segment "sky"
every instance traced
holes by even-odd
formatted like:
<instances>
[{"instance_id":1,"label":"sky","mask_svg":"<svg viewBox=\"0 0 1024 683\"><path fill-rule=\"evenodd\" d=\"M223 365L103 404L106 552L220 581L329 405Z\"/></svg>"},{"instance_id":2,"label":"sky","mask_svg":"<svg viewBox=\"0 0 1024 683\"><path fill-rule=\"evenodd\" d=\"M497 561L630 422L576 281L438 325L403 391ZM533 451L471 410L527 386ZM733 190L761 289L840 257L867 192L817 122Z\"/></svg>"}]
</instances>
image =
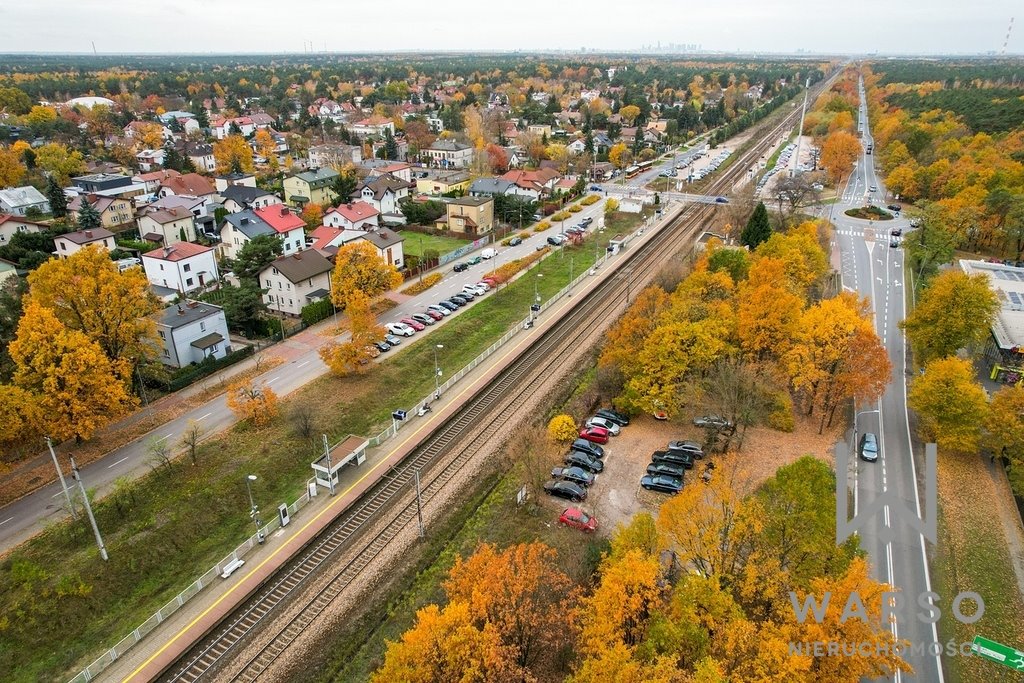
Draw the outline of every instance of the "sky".
<instances>
[{"instance_id":1,"label":"sky","mask_svg":"<svg viewBox=\"0 0 1024 683\"><path fill-rule=\"evenodd\" d=\"M637 50L644 46L697 45L704 51L848 54L969 54L1000 53L1011 17L1024 13L1020 0L865 0L855 3L828 3L821 0L572 0L500 2L442 0L420 3L368 3L345 0L148 0L141 2L117 2L109 0L0 0L0 52L91 52L93 40L100 53L275 53L313 51L348 52L515 50ZM1024 26L1016 26L1006 54L1024 54Z\"/></svg>"}]
</instances>

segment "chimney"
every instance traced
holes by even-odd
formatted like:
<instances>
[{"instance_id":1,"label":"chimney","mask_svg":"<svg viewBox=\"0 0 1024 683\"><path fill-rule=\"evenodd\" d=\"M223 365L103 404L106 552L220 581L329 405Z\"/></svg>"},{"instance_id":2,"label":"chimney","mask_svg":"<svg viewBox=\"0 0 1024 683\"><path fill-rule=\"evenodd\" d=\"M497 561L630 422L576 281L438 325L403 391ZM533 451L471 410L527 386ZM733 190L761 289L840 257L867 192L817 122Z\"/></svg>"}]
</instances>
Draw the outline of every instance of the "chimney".
<instances>
[{"instance_id":1,"label":"chimney","mask_svg":"<svg viewBox=\"0 0 1024 683\"><path fill-rule=\"evenodd\" d=\"M350 210L354 209L353 208L353 206L352 202L350 202L347 204L347 208Z\"/></svg>"},{"instance_id":2,"label":"chimney","mask_svg":"<svg viewBox=\"0 0 1024 683\"><path fill-rule=\"evenodd\" d=\"M165 246L164 248L163 246L163 255L165 258L169 256L172 250L173 249L169 246Z\"/></svg>"},{"instance_id":3,"label":"chimney","mask_svg":"<svg viewBox=\"0 0 1024 683\"><path fill-rule=\"evenodd\" d=\"M240 224L242 225L246 225L249 223L249 219L246 217L244 217L240 219Z\"/></svg>"},{"instance_id":4,"label":"chimney","mask_svg":"<svg viewBox=\"0 0 1024 683\"><path fill-rule=\"evenodd\" d=\"M287 216L289 213L287 207L282 205L280 210L281 212L281 216Z\"/></svg>"},{"instance_id":5,"label":"chimney","mask_svg":"<svg viewBox=\"0 0 1024 683\"><path fill-rule=\"evenodd\" d=\"M92 237L92 231L90 230L85 230L84 233L85 237L90 238Z\"/></svg>"}]
</instances>

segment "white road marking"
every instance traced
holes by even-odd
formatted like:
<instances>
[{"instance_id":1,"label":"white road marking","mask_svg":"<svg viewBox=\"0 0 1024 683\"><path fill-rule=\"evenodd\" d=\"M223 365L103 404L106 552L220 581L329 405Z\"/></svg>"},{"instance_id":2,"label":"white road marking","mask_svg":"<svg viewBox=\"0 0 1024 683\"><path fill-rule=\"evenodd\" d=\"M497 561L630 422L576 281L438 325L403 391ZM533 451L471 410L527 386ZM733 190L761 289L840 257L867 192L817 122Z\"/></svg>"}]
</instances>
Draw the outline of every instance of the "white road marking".
<instances>
[{"instance_id":1,"label":"white road marking","mask_svg":"<svg viewBox=\"0 0 1024 683\"><path fill-rule=\"evenodd\" d=\"M0 526L1 526L13 520L14 518L15 517L10 517L2 521L0 521Z\"/></svg>"},{"instance_id":2,"label":"white road marking","mask_svg":"<svg viewBox=\"0 0 1024 683\"><path fill-rule=\"evenodd\" d=\"M202 420L208 417L213 413L211 412L209 412L198 418L197 417L197 421L200 420Z\"/></svg>"},{"instance_id":3,"label":"white road marking","mask_svg":"<svg viewBox=\"0 0 1024 683\"><path fill-rule=\"evenodd\" d=\"M173 434L173 433L163 436L156 440L156 444L167 439L174 435Z\"/></svg>"},{"instance_id":4,"label":"white road marking","mask_svg":"<svg viewBox=\"0 0 1024 683\"><path fill-rule=\"evenodd\" d=\"M307 360L297 366L297 368L301 368L310 363L311 362Z\"/></svg>"},{"instance_id":5,"label":"white road marking","mask_svg":"<svg viewBox=\"0 0 1024 683\"><path fill-rule=\"evenodd\" d=\"M274 382L281 378L279 377L281 376L275 376L275 377L268 380L267 381L266 383L269 384Z\"/></svg>"},{"instance_id":6,"label":"white road marking","mask_svg":"<svg viewBox=\"0 0 1024 683\"><path fill-rule=\"evenodd\" d=\"M127 456L107 466L108 469L112 468L128 460L129 459Z\"/></svg>"},{"instance_id":7,"label":"white road marking","mask_svg":"<svg viewBox=\"0 0 1024 683\"><path fill-rule=\"evenodd\" d=\"M59 496L63 495L63 491L60 491L57 493L50 497L53 498L55 498Z\"/></svg>"}]
</instances>

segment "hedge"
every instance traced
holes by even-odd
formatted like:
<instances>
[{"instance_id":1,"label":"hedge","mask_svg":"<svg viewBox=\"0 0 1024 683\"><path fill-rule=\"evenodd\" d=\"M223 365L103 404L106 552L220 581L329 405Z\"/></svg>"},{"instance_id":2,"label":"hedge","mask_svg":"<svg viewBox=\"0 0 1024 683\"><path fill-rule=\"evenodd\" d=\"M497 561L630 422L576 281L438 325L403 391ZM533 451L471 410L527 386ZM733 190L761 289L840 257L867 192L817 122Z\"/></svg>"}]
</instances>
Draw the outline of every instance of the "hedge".
<instances>
[{"instance_id":1,"label":"hedge","mask_svg":"<svg viewBox=\"0 0 1024 683\"><path fill-rule=\"evenodd\" d=\"M308 304L301 309L301 319L306 326L310 326L331 316L335 310L331 300L327 298Z\"/></svg>"},{"instance_id":2,"label":"hedge","mask_svg":"<svg viewBox=\"0 0 1024 683\"><path fill-rule=\"evenodd\" d=\"M408 287L402 291L403 294L412 295L417 295L429 289L441 281L443 277L443 275L439 273L434 273L427 276L421 281L414 284Z\"/></svg>"},{"instance_id":3,"label":"hedge","mask_svg":"<svg viewBox=\"0 0 1024 683\"><path fill-rule=\"evenodd\" d=\"M600 195L589 195L580 200L580 204L587 206L591 205L595 203L600 200Z\"/></svg>"},{"instance_id":4,"label":"hedge","mask_svg":"<svg viewBox=\"0 0 1024 683\"><path fill-rule=\"evenodd\" d=\"M563 221L569 218L570 214L565 211L561 211L551 216L551 221Z\"/></svg>"},{"instance_id":5,"label":"hedge","mask_svg":"<svg viewBox=\"0 0 1024 683\"><path fill-rule=\"evenodd\" d=\"M233 352L222 358L215 359L211 356L199 363L183 367L173 372L168 380L163 384L168 392L177 391L203 378L213 374L224 368L228 367L252 355L255 347L246 346L241 349Z\"/></svg>"},{"instance_id":6,"label":"hedge","mask_svg":"<svg viewBox=\"0 0 1024 683\"><path fill-rule=\"evenodd\" d=\"M551 223L547 221L542 221L534 227L534 232L541 232L551 227Z\"/></svg>"},{"instance_id":7,"label":"hedge","mask_svg":"<svg viewBox=\"0 0 1024 683\"><path fill-rule=\"evenodd\" d=\"M546 246L544 248L519 259L514 260L502 265L495 269L489 277L499 284L507 282L518 272L528 267L533 263L541 258L549 251L550 247Z\"/></svg>"},{"instance_id":8,"label":"hedge","mask_svg":"<svg viewBox=\"0 0 1024 683\"><path fill-rule=\"evenodd\" d=\"M583 207L578 204L574 204L567 208L570 213L577 213L582 211Z\"/></svg>"}]
</instances>

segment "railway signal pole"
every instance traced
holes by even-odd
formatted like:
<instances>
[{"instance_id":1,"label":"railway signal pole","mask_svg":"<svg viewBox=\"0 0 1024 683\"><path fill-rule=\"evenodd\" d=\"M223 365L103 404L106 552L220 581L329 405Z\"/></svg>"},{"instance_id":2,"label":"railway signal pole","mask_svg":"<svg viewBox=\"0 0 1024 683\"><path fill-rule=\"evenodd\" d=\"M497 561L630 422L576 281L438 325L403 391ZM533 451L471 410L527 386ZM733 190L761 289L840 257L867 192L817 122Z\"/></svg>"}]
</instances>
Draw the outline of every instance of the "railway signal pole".
<instances>
[{"instance_id":1,"label":"railway signal pole","mask_svg":"<svg viewBox=\"0 0 1024 683\"><path fill-rule=\"evenodd\" d=\"M91 505L89 500L77 466L73 457L70 458L73 476L79 486L86 512L92 528L99 550L101 558L105 561L109 559L107 551L91 508Z\"/></svg>"}]
</instances>

